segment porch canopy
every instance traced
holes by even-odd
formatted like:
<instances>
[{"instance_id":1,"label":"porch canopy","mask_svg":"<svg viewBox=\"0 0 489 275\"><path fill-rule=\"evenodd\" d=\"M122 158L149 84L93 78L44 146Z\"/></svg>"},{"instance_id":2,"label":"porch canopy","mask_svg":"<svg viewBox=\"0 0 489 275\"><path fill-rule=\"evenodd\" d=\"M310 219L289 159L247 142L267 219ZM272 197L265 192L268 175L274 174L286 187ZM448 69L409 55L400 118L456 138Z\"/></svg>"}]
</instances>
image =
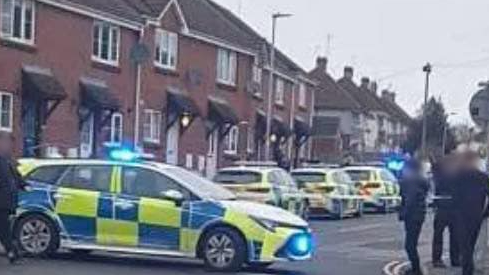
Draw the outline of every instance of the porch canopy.
<instances>
[{"instance_id":1,"label":"porch canopy","mask_svg":"<svg viewBox=\"0 0 489 275\"><path fill-rule=\"evenodd\" d=\"M36 99L44 101L60 101L65 99L68 96L63 87L60 83L56 78L50 69L43 68L35 66L26 66L28 65L22 67L22 84L23 92L30 97Z\"/></svg>"},{"instance_id":2,"label":"porch canopy","mask_svg":"<svg viewBox=\"0 0 489 275\"><path fill-rule=\"evenodd\" d=\"M280 118L276 116L274 116L272 121L272 125L271 129L273 134L277 135L279 137L289 137L292 133L291 129L290 129L284 121Z\"/></svg>"},{"instance_id":3,"label":"porch canopy","mask_svg":"<svg viewBox=\"0 0 489 275\"><path fill-rule=\"evenodd\" d=\"M119 110L121 106L119 99L111 92L105 82L97 79L87 78L81 78L80 81L81 95L82 105L93 111L93 110L108 111L114 112Z\"/></svg>"},{"instance_id":4,"label":"porch canopy","mask_svg":"<svg viewBox=\"0 0 489 275\"><path fill-rule=\"evenodd\" d=\"M209 120L210 120L220 125L236 125L240 122L238 116L232 107L225 101L220 99L214 98L208 98L209 116Z\"/></svg>"},{"instance_id":5,"label":"porch canopy","mask_svg":"<svg viewBox=\"0 0 489 275\"><path fill-rule=\"evenodd\" d=\"M175 89L168 89L167 100L168 109L171 113L175 113L178 116L182 114L187 114L193 116L191 117L196 117L200 115L198 107L195 103L190 96L183 92L179 91Z\"/></svg>"},{"instance_id":6,"label":"porch canopy","mask_svg":"<svg viewBox=\"0 0 489 275\"><path fill-rule=\"evenodd\" d=\"M303 120L297 117L295 117L294 120L294 132L296 136L296 142L300 144L301 143L302 143L309 138L308 137L311 135L311 129L308 123L307 123Z\"/></svg>"}]
</instances>

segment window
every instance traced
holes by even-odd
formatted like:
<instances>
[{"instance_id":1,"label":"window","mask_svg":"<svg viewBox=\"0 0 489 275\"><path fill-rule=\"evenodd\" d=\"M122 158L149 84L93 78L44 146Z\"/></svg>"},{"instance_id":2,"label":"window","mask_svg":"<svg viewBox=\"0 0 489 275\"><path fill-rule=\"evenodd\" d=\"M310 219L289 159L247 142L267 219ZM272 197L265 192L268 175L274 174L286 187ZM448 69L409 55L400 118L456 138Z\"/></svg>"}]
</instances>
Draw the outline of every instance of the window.
<instances>
[{"instance_id":1,"label":"window","mask_svg":"<svg viewBox=\"0 0 489 275\"><path fill-rule=\"evenodd\" d=\"M60 185L63 187L86 190L99 191L106 192L110 192L110 185L112 173L112 166L74 166L68 171L60 181Z\"/></svg>"},{"instance_id":2,"label":"window","mask_svg":"<svg viewBox=\"0 0 489 275\"><path fill-rule=\"evenodd\" d=\"M217 64L217 81L224 84L235 85L236 82L237 56L236 52L220 48L218 49Z\"/></svg>"},{"instance_id":3,"label":"window","mask_svg":"<svg viewBox=\"0 0 489 275\"><path fill-rule=\"evenodd\" d=\"M68 168L65 166L47 166L45 167L41 167L37 169L31 173L27 176L27 181L51 185L55 185L56 184L58 180L66 170Z\"/></svg>"},{"instance_id":4,"label":"window","mask_svg":"<svg viewBox=\"0 0 489 275\"><path fill-rule=\"evenodd\" d=\"M257 172L249 171L221 171L214 177L214 181L216 182L224 185L229 184L252 184L261 183L262 181L262 174Z\"/></svg>"},{"instance_id":5,"label":"window","mask_svg":"<svg viewBox=\"0 0 489 275\"><path fill-rule=\"evenodd\" d=\"M33 44L34 40L34 2L31 0L2 0L1 13L1 36L6 38L24 43Z\"/></svg>"},{"instance_id":6,"label":"window","mask_svg":"<svg viewBox=\"0 0 489 275\"><path fill-rule=\"evenodd\" d=\"M226 148L225 152L229 154L237 154L238 150L239 134L239 127L237 126L232 126L227 136L227 139Z\"/></svg>"},{"instance_id":7,"label":"window","mask_svg":"<svg viewBox=\"0 0 489 275\"><path fill-rule=\"evenodd\" d=\"M148 109L144 111L144 127L143 131L144 141L147 142L160 144L160 140L161 126L162 116L161 112L153 110Z\"/></svg>"},{"instance_id":8,"label":"window","mask_svg":"<svg viewBox=\"0 0 489 275\"><path fill-rule=\"evenodd\" d=\"M299 91L298 102L300 107L307 107L306 100L306 94L307 90L306 89L306 85L304 83L300 83L299 87Z\"/></svg>"},{"instance_id":9,"label":"window","mask_svg":"<svg viewBox=\"0 0 489 275\"><path fill-rule=\"evenodd\" d=\"M255 62L255 64L253 66L253 72L252 70L253 76L253 81L256 83L261 84L262 82L262 70L259 65Z\"/></svg>"},{"instance_id":10,"label":"window","mask_svg":"<svg viewBox=\"0 0 489 275\"><path fill-rule=\"evenodd\" d=\"M176 69L177 58L178 54L178 36L176 33L172 33L164 30L157 30L155 40L156 49L155 64L160 67L167 69L172 69L172 70Z\"/></svg>"},{"instance_id":11,"label":"window","mask_svg":"<svg viewBox=\"0 0 489 275\"><path fill-rule=\"evenodd\" d=\"M275 103L282 105L284 104L284 85L285 85L283 80L279 78L276 79L275 92Z\"/></svg>"},{"instance_id":12,"label":"window","mask_svg":"<svg viewBox=\"0 0 489 275\"><path fill-rule=\"evenodd\" d=\"M251 126L248 127L247 145L247 151L248 153L252 153L254 152L255 144L255 132L253 127Z\"/></svg>"},{"instance_id":13,"label":"window","mask_svg":"<svg viewBox=\"0 0 489 275\"><path fill-rule=\"evenodd\" d=\"M140 197L163 198L163 193L170 190L174 190L182 192L182 193L187 200L190 199L190 192L182 187L182 186L172 179L160 173L151 170L135 167L124 167L122 174L122 193L134 196Z\"/></svg>"},{"instance_id":14,"label":"window","mask_svg":"<svg viewBox=\"0 0 489 275\"><path fill-rule=\"evenodd\" d=\"M120 113L113 113L111 119L110 130L110 134L108 142L111 145L121 145L123 138L123 115Z\"/></svg>"},{"instance_id":15,"label":"window","mask_svg":"<svg viewBox=\"0 0 489 275\"><path fill-rule=\"evenodd\" d=\"M119 53L120 31L118 27L104 22L95 22L93 29L93 48L92 57L94 60L113 65L117 65L119 58Z\"/></svg>"},{"instance_id":16,"label":"window","mask_svg":"<svg viewBox=\"0 0 489 275\"><path fill-rule=\"evenodd\" d=\"M326 181L326 176L324 173L316 172L294 172L293 171L292 176L298 183L322 183Z\"/></svg>"},{"instance_id":17,"label":"window","mask_svg":"<svg viewBox=\"0 0 489 275\"><path fill-rule=\"evenodd\" d=\"M2 131L11 132L13 127L13 95L8 93L4 93L0 92L0 131Z\"/></svg>"}]
</instances>

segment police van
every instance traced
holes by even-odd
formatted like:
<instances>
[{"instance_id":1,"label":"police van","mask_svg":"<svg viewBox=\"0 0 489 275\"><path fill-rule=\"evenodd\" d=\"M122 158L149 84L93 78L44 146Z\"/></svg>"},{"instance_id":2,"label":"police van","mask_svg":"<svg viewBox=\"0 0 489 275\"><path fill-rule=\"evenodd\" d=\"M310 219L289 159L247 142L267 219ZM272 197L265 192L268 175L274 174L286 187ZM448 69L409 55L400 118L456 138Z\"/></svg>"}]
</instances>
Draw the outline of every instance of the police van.
<instances>
[{"instance_id":1,"label":"police van","mask_svg":"<svg viewBox=\"0 0 489 275\"><path fill-rule=\"evenodd\" d=\"M313 251L311 231L305 221L289 212L267 205L240 201L230 192L198 175L179 167L148 161L74 160L63 159L55 160L30 159L20 161L19 169L32 188L20 194L20 206L14 228L15 237L22 251L34 256L49 255L61 248L79 252L101 251L184 257L202 259L208 268L219 271L232 271L240 269L244 265L267 266L278 260L305 260L310 258Z\"/></svg>"}]
</instances>

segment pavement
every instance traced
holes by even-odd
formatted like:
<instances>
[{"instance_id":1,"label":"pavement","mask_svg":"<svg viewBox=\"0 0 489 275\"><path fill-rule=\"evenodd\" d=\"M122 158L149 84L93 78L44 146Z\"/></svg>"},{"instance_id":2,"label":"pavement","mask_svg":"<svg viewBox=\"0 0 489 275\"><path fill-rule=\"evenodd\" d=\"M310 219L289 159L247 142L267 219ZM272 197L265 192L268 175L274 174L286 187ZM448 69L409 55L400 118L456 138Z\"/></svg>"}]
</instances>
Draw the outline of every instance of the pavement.
<instances>
[{"instance_id":1,"label":"pavement","mask_svg":"<svg viewBox=\"0 0 489 275\"><path fill-rule=\"evenodd\" d=\"M323 219L311 221L311 226L315 233L317 252L311 261L287 263L279 263L266 270L256 270L246 269L239 273L243 275L261 275L265 274L278 275L381 275L385 265L393 258L403 259L402 225L397 221L396 214L382 215L373 214L356 219L347 219L339 221ZM115 275L159 275L163 274L176 275L203 275L212 274L205 271L201 262L154 257L143 257L131 255L118 254L96 253L88 256L78 257L70 253L59 253L54 258L44 259L26 259L22 265L16 266L10 266L5 259L0 256L0 275L37 275L41 274L60 275L90 275L94 274Z\"/></svg>"}]
</instances>

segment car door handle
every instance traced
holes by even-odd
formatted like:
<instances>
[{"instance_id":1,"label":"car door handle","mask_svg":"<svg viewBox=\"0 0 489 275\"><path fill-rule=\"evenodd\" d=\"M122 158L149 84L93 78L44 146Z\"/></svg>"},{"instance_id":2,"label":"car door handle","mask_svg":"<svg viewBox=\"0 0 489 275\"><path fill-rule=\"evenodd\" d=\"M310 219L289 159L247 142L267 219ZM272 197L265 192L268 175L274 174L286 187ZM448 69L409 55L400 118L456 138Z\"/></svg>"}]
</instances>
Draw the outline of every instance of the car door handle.
<instances>
[{"instance_id":1,"label":"car door handle","mask_svg":"<svg viewBox=\"0 0 489 275\"><path fill-rule=\"evenodd\" d=\"M116 207L121 208L123 210L127 210L133 208L134 208L134 203L127 201L123 201L119 200L114 203Z\"/></svg>"}]
</instances>

